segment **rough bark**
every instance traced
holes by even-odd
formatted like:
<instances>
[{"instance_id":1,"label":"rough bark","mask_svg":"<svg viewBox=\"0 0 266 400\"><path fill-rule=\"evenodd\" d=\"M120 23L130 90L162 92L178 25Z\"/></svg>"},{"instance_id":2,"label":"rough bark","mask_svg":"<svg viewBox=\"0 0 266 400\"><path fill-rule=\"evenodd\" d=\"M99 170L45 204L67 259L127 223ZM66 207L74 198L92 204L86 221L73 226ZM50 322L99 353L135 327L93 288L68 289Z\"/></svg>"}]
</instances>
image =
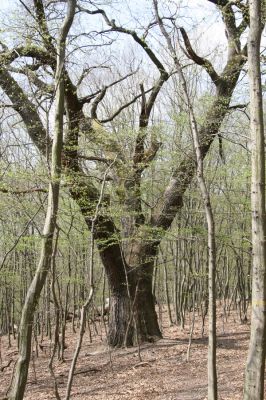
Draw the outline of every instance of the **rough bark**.
<instances>
[{"instance_id":1,"label":"rough bark","mask_svg":"<svg viewBox=\"0 0 266 400\"><path fill-rule=\"evenodd\" d=\"M140 270L138 276L138 280L135 311L136 315L137 332L135 333L138 335L137 339L141 342L150 341L148 342L153 342L161 338L162 336L159 326L158 321L157 315L155 310L155 306L154 297L152 291L152 281L154 265L154 262L147 262Z\"/></svg>"},{"instance_id":2,"label":"rough bark","mask_svg":"<svg viewBox=\"0 0 266 400\"><path fill-rule=\"evenodd\" d=\"M264 381L266 346L266 230L265 197L265 159L262 90L261 83L260 58L260 46L262 29L261 16L261 0L250 0L249 4L250 10L250 28L248 44L248 58L250 90L250 125L252 145L252 161L251 192L252 224L252 253L253 261L252 284L252 299L251 332L246 369L245 373L244 396L244 400L264 400Z\"/></svg>"},{"instance_id":3,"label":"rough bark","mask_svg":"<svg viewBox=\"0 0 266 400\"><path fill-rule=\"evenodd\" d=\"M134 326L132 322L132 305L131 300L128 295L127 290L117 292L111 289L111 296L109 321L108 340L109 344L113 347L130 346L134 345Z\"/></svg>"}]
</instances>

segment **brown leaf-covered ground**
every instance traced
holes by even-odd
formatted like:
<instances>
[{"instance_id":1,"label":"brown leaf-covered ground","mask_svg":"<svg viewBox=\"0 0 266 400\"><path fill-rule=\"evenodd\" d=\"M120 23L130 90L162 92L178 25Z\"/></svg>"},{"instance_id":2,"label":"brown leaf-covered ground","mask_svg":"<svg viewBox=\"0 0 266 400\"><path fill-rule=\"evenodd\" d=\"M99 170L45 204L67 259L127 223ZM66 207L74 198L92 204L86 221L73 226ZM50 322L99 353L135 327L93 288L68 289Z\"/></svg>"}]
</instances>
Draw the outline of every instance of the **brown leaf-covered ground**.
<instances>
[{"instance_id":1,"label":"brown leaf-covered ground","mask_svg":"<svg viewBox=\"0 0 266 400\"><path fill-rule=\"evenodd\" d=\"M88 331L85 335L75 375L71 398L78 400L100 400L104 399L111 400L155 399L166 400L202 400L207 398L207 336L201 337L201 318L197 317L191 346L190 359L186 362L189 333L189 320L183 332L177 325L169 327L166 311L163 311L163 339L153 344L145 344L140 348L141 361L137 348L110 350L99 335L94 334L92 343L90 343ZM218 312L218 342L217 357L219 396L219 400L235 400L242 399L244 369L249 336L249 324L240 324L236 312L231 314L227 322L222 323L224 319L222 313ZM34 356L34 360L31 364L25 400L39 400L54 399L53 381L48 370L49 352L48 341L46 351L39 351L39 357ZM0 395L0 399L4 398L10 381L16 357L15 343L8 350L6 337L1 337ZM67 331L67 348L65 352L65 363L55 362L54 368L62 399L64 398L68 372L74 347L77 339L77 334L73 334L70 324ZM11 359L11 364L2 371L2 367L8 365Z\"/></svg>"}]
</instances>

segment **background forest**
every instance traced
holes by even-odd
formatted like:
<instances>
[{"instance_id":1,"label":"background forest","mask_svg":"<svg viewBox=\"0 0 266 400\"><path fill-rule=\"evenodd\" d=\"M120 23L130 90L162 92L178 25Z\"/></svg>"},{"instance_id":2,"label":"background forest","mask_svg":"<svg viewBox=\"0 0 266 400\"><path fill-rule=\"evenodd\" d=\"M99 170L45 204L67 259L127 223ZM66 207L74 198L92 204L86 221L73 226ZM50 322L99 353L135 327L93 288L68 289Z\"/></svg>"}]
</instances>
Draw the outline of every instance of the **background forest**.
<instances>
[{"instance_id":1,"label":"background forest","mask_svg":"<svg viewBox=\"0 0 266 400\"><path fill-rule=\"evenodd\" d=\"M208 333L209 279L208 225L206 221L206 203L197 180L198 165L190 116L195 116L201 157L204 162L204 177L215 223L216 257L214 300L224 329L233 312L235 324L249 324L252 287L251 166L250 107L247 55L249 24L249 1L209 0L188 1L124 0L102 1L2 0L0 36L0 160L0 330L4 348L20 347L20 360L15 364L9 399L23 399L29 362L48 346L50 353L49 368L56 398L60 398L55 363L64 361L70 332L79 339L68 380L66 399L70 397L73 377L83 337L108 343L109 349L140 345L163 338L165 326L177 326L179 332L189 331L185 338L191 344L196 319L202 337ZM260 48L262 81L264 80L265 58L264 31ZM0 351L1 373L10 368ZM209 395L208 400L217 398L217 389ZM50 227L46 224L50 212Z\"/></svg>"}]
</instances>

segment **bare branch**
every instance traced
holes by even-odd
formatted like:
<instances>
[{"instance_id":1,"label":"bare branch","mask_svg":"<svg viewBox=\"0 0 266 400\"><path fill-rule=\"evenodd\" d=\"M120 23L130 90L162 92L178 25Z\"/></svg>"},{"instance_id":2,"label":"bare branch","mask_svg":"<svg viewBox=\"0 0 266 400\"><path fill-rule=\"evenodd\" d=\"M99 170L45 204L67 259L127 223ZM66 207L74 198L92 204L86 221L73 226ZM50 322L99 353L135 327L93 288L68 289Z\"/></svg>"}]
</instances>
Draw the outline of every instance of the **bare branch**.
<instances>
[{"instance_id":1,"label":"bare branch","mask_svg":"<svg viewBox=\"0 0 266 400\"><path fill-rule=\"evenodd\" d=\"M147 113L147 105L146 96L144 88L144 84L142 83L140 84L141 96L141 100L142 98L141 104L140 121L140 127L141 125L145 126L146 125Z\"/></svg>"},{"instance_id":2,"label":"bare branch","mask_svg":"<svg viewBox=\"0 0 266 400\"><path fill-rule=\"evenodd\" d=\"M245 109L247 108L248 104L234 104L236 105L231 105L228 109L228 110L232 110Z\"/></svg>"},{"instance_id":3,"label":"bare branch","mask_svg":"<svg viewBox=\"0 0 266 400\"><path fill-rule=\"evenodd\" d=\"M128 102L124 104L113 114L108 118L99 120L100 123L106 123L111 121L116 117L125 109L134 103L138 99L143 95L141 94L137 94L133 99ZM149 89L144 92L147 93L148 93L152 91L154 89L152 88Z\"/></svg>"},{"instance_id":4,"label":"bare branch","mask_svg":"<svg viewBox=\"0 0 266 400\"><path fill-rule=\"evenodd\" d=\"M83 97L78 100L81 105L88 103L94 98L101 93L104 89L106 90L119 83L125 80L129 77L133 75L138 71L136 70L132 72L131 72L124 76L118 79L101 89L100 89L93 93L89 95Z\"/></svg>"},{"instance_id":5,"label":"bare branch","mask_svg":"<svg viewBox=\"0 0 266 400\"><path fill-rule=\"evenodd\" d=\"M19 1L29 14L33 17L34 17L33 13L32 12L28 6L22 1L24 0L19 0Z\"/></svg>"},{"instance_id":6,"label":"bare branch","mask_svg":"<svg viewBox=\"0 0 266 400\"><path fill-rule=\"evenodd\" d=\"M166 75L161 75L156 84L152 90L151 94L148 100L146 99L146 95L143 84L140 85L142 101L141 110L139 121L139 131L138 135L136 139L136 143L134 152L133 159L135 165L144 163L145 167L144 166L143 170L147 165L154 157L150 158L147 156L145 160L144 143L147 136L147 130L144 129L148 126L150 114L155 103L156 98L164 82L168 79L169 75ZM152 148L147 151L151 155L155 149L153 145ZM155 155L158 149L156 148Z\"/></svg>"},{"instance_id":7,"label":"bare branch","mask_svg":"<svg viewBox=\"0 0 266 400\"><path fill-rule=\"evenodd\" d=\"M105 11L101 9L91 10L85 9L79 6L79 10L91 15L95 15L98 14L102 15L102 16L105 21L107 25L111 27L110 31L123 33L131 36L134 40L137 43L141 46L155 66L157 67L161 74L167 73L163 65L147 43L144 38L140 38L134 30L127 29L120 26L116 25L115 20L110 20Z\"/></svg>"},{"instance_id":8,"label":"bare branch","mask_svg":"<svg viewBox=\"0 0 266 400\"><path fill-rule=\"evenodd\" d=\"M94 65L96 66L87 67L89 68L84 68L84 70L83 70L81 75L80 76L76 85L77 87L80 86L80 85L87 75L94 69L100 69L98 68L106 69L110 69L110 67L103 65L98 65L100 66Z\"/></svg>"},{"instance_id":9,"label":"bare branch","mask_svg":"<svg viewBox=\"0 0 266 400\"><path fill-rule=\"evenodd\" d=\"M55 64L55 59L54 55L50 54L46 49L33 45L28 45L30 46L20 46L11 50L2 52L0 54L0 65L6 65L10 64L18 58L23 57L29 57L34 58L40 60L43 64L48 65L54 66Z\"/></svg>"},{"instance_id":10,"label":"bare branch","mask_svg":"<svg viewBox=\"0 0 266 400\"><path fill-rule=\"evenodd\" d=\"M102 90L99 94L95 99L92 105L91 112L91 118L97 120L97 109L99 104L103 99L106 93L107 88L106 87L102 89Z\"/></svg>"},{"instance_id":11,"label":"bare branch","mask_svg":"<svg viewBox=\"0 0 266 400\"><path fill-rule=\"evenodd\" d=\"M33 84L39 89L46 93L51 94L51 95L54 94L54 85L48 84L40 79L32 70L32 69L27 67L19 68L10 67L7 69L11 72L13 72L25 75L29 80L32 84Z\"/></svg>"},{"instance_id":12,"label":"bare branch","mask_svg":"<svg viewBox=\"0 0 266 400\"><path fill-rule=\"evenodd\" d=\"M44 188L33 188L21 190L16 190L8 189L4 187L0 187L0 192L2 193L16 195L22 195L29 194L37 192L46 193L48 192L48 190Z\"/></svg>"},{"instance_id":13,"label":"bare branch","mask_svg":"<svg viewBox=\"0 0 266 400\"><path fill-rule=\"evenodd\" d=\"M228 2L228 0L207 0L210 2L218 6L224 7Z\"/></svg>"},{"instance_id":14,"label":"bare branch","mask_svg":"<svg viewBox=\"0 0 266 400\"><path fill-rule=\"evenodd\" d=\"M204 68L211 78L216 86L220 79L220 76L218 75L210 61L204 58L197 55L193 49L187 34L184 28L181 27L180 30L182 36L185 44L187 53L190 59L194 61L197 65L203 66Z\"/></svg>"}]
</instances>

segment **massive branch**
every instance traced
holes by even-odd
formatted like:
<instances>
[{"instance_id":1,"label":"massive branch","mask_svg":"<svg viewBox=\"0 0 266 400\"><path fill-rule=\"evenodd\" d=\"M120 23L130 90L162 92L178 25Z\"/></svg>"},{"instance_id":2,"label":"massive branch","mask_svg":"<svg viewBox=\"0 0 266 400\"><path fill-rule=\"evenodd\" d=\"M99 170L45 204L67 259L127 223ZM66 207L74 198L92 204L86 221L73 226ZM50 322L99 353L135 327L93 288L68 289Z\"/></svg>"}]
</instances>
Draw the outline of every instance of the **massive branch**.
<instances>
[{"instance_id":1,"label":"massive branch","mask_svg":"<svg viewBox=\"0 0 266 400\"><path fill-rule=\"evenodd\" d=\"M216 93L215 98L211 106L205 116L205 122L199 132L200 138L200 143L202 156L205 157L214 139L218 133L224 118L229 108L232 95L236 85L243 66L246 61L246 45L240 53L238 46L232 46L228 38L228 47L230 48L226 65L223 70L219 78L215 80L216 88ZM194 156L194 152L191 151L180 163L174 172L168 185L164 193L160 204L154 212L151 223L157 229L167 230L171 225L178 211L183 206L183 196L191 181L195 173L196 167L196 161ZM193 49L188 49L193 60L201 66L203 60L194 54ZM235 44L238 40L238 32L232 28L231 32L235 35ZM230 24L235 23L230 16Z\"/></svg>"},{"instance_id":2,"label":"massive branch","mask_svg":"<svg viewBox=\"0 0 266 400\"><path fill-rule=\"evenodd\" d=\"M196 54L196 53L193 49L187 34L184 28L181 27L180 30L181 33L185 44L188 57L192 60L198 65L203 66L204 68L211 78L214 84L216 85L218 84L220 80L220 76L218 75L210 61Z\"/></svg>"},{"instance_id":3,"label":"massive branch","mask_svg":"<svg viewBox=\"0 0 266 400\"><path fill-rule=\"evenodd\" d=\"M5 67L0 67L0 85L6 94L12 102L13 107L20 115L24 123L27 128L29 136L38 149L40 150L41 154L45 155L50 152L51 146L51 140L49 136L47 136L46 131L43 125L35 106L28 98L22 89L8 71Z\"/></svg>"}]
</instances>

